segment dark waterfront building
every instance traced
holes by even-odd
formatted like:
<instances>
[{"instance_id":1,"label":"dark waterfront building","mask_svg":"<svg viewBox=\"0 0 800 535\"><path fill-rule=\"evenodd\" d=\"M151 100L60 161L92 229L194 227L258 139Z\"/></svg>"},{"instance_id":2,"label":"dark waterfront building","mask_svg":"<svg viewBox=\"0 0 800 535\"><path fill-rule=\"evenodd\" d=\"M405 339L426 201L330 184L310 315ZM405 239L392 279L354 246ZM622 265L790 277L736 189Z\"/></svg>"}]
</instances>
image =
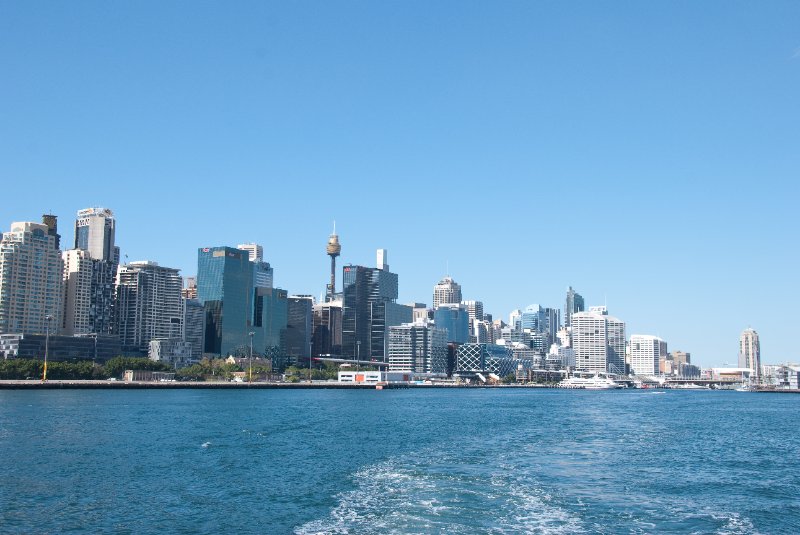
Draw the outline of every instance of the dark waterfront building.
<instances>
[{"instance_id":1,"label":"dark waterfront building","mask_svg":"<svg viewBox=\"0 0 800 535\"><path fill-rule=\"evenodd\" d=\"M48 360L57 361L92 360L102 363L112 358L122 355L120 338L113 336L70 336L50 335L48 342L46 334L2 334L0 338L0 358L44 359L46 340L48 347Z\"/></svg>"},{"instance_id":2,"label":"dark waterfront building","mask_svg":"<svg viewBox=\"0 0 800 535\"><path fill-rule=\"evenodd\" d=\"M225 356L243 348L249 348L250 342L249 332L253 332L253 268L246 252L230 247L213 247L198 249L197 295L205 310L205 320L204 353Z\"/></svg>"},{"instance_id":3,"label":"dark waterfront building","mask_svg":"<svg viewBox=\"0 0 800 535\"><path fill-rule=\"evenodd\" d=\"M259 354L272 361L280 363L284 356L283 346L286 334L288 319L288 294L286 290L275 288L256 288L255 295L255 312L252 332L254 333L253 348L254 352Z\"/></svg>"},{"instance_id":4,"label":"dark waterfront building","mask_svg":"<svg viewBox=\"0 0 800 535\"><path fill-rule=\"evenodd\" d=\"M313 311L313 297L304 295L296 295L288 297L288 318L283 348L286 359L285 366L298 365L307 366L312 349Z\"/></svg>"},{"instance_id":5,"label":"dark waterfront building","mask_svg":"<svg viewBox=\"0 0 800 535\"><path fill-rule=\"evenodd\" d=\"M192 344L191 355L192 360L200 360L204 349L205 329L205 318L204 307L198 300L182 298L183 314L183 334L182 338L184 342L188 342Z\"/></svg>"},{"instance_id":6,"label":"dark waterfront building","mask_svg":"<svg viewBox=\"0 0 800 535\"><path fill-rule=\"evenodd\" d=\"M312 352L313 356L325 355L342 356L342 301L331 301L313 306L313 348Z\"/></svg>"},{"instance_id":7,"label":"dark waterfront building","mask_svg":"<svg viewBox=\"0 0 800 535\"><path fill-rule=\"evenodd\" d=\"M411 322L413 315L412 307L397 304L398 288L398 275L390 272L386 262L387 252L381 248L378 252L378 267L372 268L361 266L348 265L343 268L342 350L342 357L347 358L373 359L386 362L388 327Z\"/></svg>"}]
</instances>

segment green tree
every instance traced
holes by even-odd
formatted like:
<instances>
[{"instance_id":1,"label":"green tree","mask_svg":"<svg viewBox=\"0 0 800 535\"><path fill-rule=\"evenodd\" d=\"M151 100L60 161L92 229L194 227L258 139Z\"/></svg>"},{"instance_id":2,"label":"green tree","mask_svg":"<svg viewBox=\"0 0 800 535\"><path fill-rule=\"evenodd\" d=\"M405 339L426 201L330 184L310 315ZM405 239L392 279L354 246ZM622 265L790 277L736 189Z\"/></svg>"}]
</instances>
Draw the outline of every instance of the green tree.
<instances>
[{"instance_id":1,"label":"green tree","mask_svg":"<svg viewBox=\"0 0 800 535\"><path fill-rule=\"evenodd\" d=\"M115 377L119 378L125 370L138 370L161 371L175 371L170 365L145 358L125 357L114 357L104 364L104 372L109 377Z\"/></svg>"}]
</instances>

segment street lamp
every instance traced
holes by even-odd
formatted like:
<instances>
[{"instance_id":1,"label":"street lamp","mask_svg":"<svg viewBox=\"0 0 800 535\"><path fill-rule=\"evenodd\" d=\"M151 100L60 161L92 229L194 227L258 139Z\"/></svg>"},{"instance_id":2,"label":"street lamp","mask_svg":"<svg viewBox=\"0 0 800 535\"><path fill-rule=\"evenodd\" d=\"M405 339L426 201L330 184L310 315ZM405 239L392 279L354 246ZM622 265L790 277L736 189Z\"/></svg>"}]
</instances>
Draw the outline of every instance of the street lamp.
<instances>
[{"instance_id":1,"label":"street lamp","mask_svg":"<svg viewBox=\"0 0 800 535\"><path fill-rule=\"evenodd\" d=\"M356 361L357 367L357 373L360 369L360 348L361 342L359 339L356 343L357 347L357 357Z\"/></svg>"},{"instance_id":2,"label":"street lamp","mask_svg":"<svg viewBox=\"0 0 800 535\"><path fill-rule=\"evenodd\" d=\"M311 370L313 354L313 342L309 342L309 359L308 368L309 366L308 375L308 382L311 383Z\"/></svg>"},{"instance_id":3,"label":"street lamp","mask_svg":"<svg viewBox=\"0 0 800 535\"><path fill-rule=\"evenodd\" d=\"M250 340L250 346L249 367L249 383L253 382L252 381L252 367L253 345L253 341L254 333L255 332L251 331L247 334L249 334Z\"/></svg>"},{"instance_id":4,"label":"street lamp","mask_svg":"<svg viewBox=\"0 0 800 535\"><path fill-rule=\"evenodd\" d=\"M45 348L44 361L42 381L44 383L47 379L47 362L49 346L49 324L52 319L52 315L47 315L45 319L46 319L46 339Z\"/></svg>"},{"instance_id":5,"label":"street lamp","mask_svg":"<svg viewBox=\"0 0 800 535\"><path fill-rule=\"evenodd\" d=\"M96 364L97 356L97 341L98 333L90 333L89 336L93 337L94 343L94 349L93 364L93 368Z\"/></svg>"}]
</instances>

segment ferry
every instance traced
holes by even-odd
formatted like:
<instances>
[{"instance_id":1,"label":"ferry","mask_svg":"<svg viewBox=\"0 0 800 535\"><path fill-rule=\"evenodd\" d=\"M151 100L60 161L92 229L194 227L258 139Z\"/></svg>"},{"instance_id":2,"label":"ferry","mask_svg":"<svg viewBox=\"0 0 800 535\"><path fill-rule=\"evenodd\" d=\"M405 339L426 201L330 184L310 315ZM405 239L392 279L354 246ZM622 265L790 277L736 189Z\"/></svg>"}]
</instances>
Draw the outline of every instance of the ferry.
<instances>
[{"instance_id":1,"label":"ferry","mask_svg":"<svg viewBox=\"0 0 800 535\"><path fill-rule=\"evenodd\" d=\"M579 389L601 390L614 389L618 389L623 388L623 386L613 381L612 379L595 374L594 376L589 378L573 376L574 377L567 378L558 383L558 388Z\"/></svg>"}]
</instances>

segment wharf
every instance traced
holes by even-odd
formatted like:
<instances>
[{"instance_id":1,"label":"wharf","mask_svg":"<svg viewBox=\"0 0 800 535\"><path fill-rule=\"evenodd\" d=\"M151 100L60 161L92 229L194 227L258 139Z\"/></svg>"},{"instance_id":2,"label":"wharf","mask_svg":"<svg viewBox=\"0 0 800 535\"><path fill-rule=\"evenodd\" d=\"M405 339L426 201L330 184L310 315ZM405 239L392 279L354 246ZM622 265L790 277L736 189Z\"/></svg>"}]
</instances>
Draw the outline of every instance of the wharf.
<instances>
[{"instance_id":1,"label":"wharf","mask_svg":"<svg viewBox=\"0 0 800 535\"><path fill-rule=\"evenodd\" d=\"M334 381L299 382L295 383L283 382L262 382L244 383L225 381L128 381L88 380L49 380L45 382L38 380L0 380L0 390L75 389L111 389L115 390L148 389L290 389L324 389L375 390L378 385L370 384L341 383ZM545 385L524 384L494 385L479 385L444 383L425 384L415 383L385 383L380 385L382 389L439 388L552 388Z\"/></svg>"}]
</instances>

